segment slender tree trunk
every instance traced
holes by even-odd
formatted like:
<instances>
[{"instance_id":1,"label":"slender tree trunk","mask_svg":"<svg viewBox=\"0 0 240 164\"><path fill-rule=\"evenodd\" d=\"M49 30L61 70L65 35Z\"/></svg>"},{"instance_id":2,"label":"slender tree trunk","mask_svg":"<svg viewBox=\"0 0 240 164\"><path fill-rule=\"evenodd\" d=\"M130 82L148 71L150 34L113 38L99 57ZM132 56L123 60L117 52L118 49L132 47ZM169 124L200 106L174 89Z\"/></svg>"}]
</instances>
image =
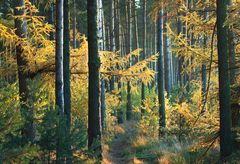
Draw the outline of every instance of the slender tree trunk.
<instances>
[{"instance_id":1,"label":"slender tree trunk","mask_svg":"<svg viewBox=\"0 0 240 164\"><path fill-rule=\"evenodd\" d=\"M106 43L105 40L106 40L104 36L105 36L105 30L104 17L104 13L103 9L102 0L98 0L97 4L97 8L98 14L97 12L98 32L98 41L99 39L98 43L99 51L104 51L106 49L105 44ZM106 104L105 99L106 101L105 94L105 81L103 76L99 76L101 77L101 99L100 97L101 105L101 121L102 131L104 131L106 126Z\"/></svg>"},{"instance_id":2,"label":"slender tree trunk","mask_svg":"<svg viewBox=\"0 0 240 164\"><path fill-rule=\"evenodd\" d=\"M114 6L114 0L110 0L110 2L108 3L112 4L108 6L110 6L110 21L109 19L110 25L110 51L114 52L116 51L115 42L115 28L114 30L115 24L115 20L114 9L115 11ZM110 91L113 91L115 87L114 88L115 78L113 75L110 79Z\"/></svg>"},{"instance_id":3,"label":"slender tree trunk","mask_svg":"<svg viewBox=\"0 0 240 164\"><path fill-rule=\"evenodd\" d=\"M64 129L64 109L64 82L63 63L63 33L64 35L63 28L63 6L64 0L57 0L56 3L56 50L55 63L56 67L55 84L55 89L56 107L58 111L59 117L58 135L57 148L57 160L60 164L63 161L64 157L64 135L65 133L63 129Z\"/></svg>"},{"instance_id":4,"label":"slender tree trunk","mask_svg":"<svg viewBox=\"0 0 240 164\"><path fill-rule=\"evenodd\" d=\"M27 143L29 142L33 142L34 138L33 116L33 109L29 106L28 101L29 91L27 85L27 76L24 72L24 70L27 66L27 61L24 55L24 50L22 46L23 45L17 45L16 48L17 65L18 71L18 75L19 91L20 101L21 113L23 117L24 119L25 117L25 122L23 127L22 132L23 141ZM15 32L18 37L23 38L23 39L27 37L27 25L25 21L21 19L17 18L15 18L15 26L16 30ZM17 0L15 1L14 10L14 15L17 16L23 16L25 13L25 7L24 0ZM22 7L19 9L15 8L17 7Z\"/></svg>"},{"instance_id":5,"label":"slender tree trunk","mask_svg":"<svg viewBox=\"0 0 240 164\"><path fill-rule=\"evenodd\" d=\"M66 148L66 155L67 163L72 163L71 141L70 137L71 125L71 88L70 65L70 32L69 17L70 19L69 12L69 2L68 0L64 0L64 32L63 55L63 63L64 83L64 112L66 120L66 136L65 140Z\"/></svg>"},{"instance_id":6,"label":"slender tree trunk","mask_svg":"<svg viewBox=\"0 0 240 164\"><path fill-rule=\"evenodd\" d=\"M55 4L51 3L48 14L48 20L49 24L54 25L54 5ZM55 39L54 36L54 32L50 32L50 40L54 40Z\"/></svg>"},{"instance_id":7,"label":"slender tree trunk","mask_svg":"<svg viewBox=\"0 0 240 164\"><path fill-rule=\"evenodd\" d=\"M143 37L142 42L143 48L142 59L143 61L146 57L146 38L147 40L146 35L147 28L146 21L146 0L142 0L143 8ZM142 98L141 96L142 105L144 105L144 101L146 97L145 94L145 86L143 82L142 84L142 88L141 92ZM142 108L142 112L141 110L142 114L144 112Z\"/></svg>"},{"instance_id":8,"label":"slender tree trunk","mask_svg":"<svg viewBox=\"0 0 240 164\"><path fill-rule=\"evenodd\" d=\"M73 49L76 49L77 47L76 32L77 34L76 25L77 21L76 20L76 4L75 0L73 0Z\"/></svg>"},{"instance_id":9,"label":"slender tree trunk","mask_svg":"<svg viewBox=\"0 0 240 164\"><path fill-rule=\"evenodd\" d=\"M229 71L228 58L229 55L228 50L228 45L225 43L228 43L227 37L227 32L228 30L226 26L224 26L224 22L226 21L227 15L227 10L228 0L217 0L217 28L218 58L219 80L219 92L220 114L220 145L221 159L223 160L232 153L232 147L231 126L231 107L230 102L231 98L230 91L230 83L229 74L228 69Z\"/></svg>"},{"instance_id":10,"label":"slender tree trunk","mask_svg":"<svg viewBox=\"0 0 240 164\"><path fill-rule=\"evenodd\" d=\"M169 40L167 32L167 26L166 28L167 22L167 12L165 13L164 26L164 35L165 33L164 38L164 70L165 84L165 88L169 97L170 94L170 91L171 87L170 82L170 55L169 44Z\"/></svg>"},{"instance_id":11,"label":"slender tree trunk","mask_svg":"<svg viewBox=\"0 0 240 164\"><path fill-rule=\"evenodd\" d=\"M89 82L88 95L88 148L92 148L94 142L94 151L98 152L100 157L101 155L101 134L100 107L99 98L100 94L99 85L99 79L100 59L98 53L98 45L97 24L97 0L88 0L87 3L88 28L88 53L89 62L88 60L89 70L89 79L88 84Z\"/></svg>"},{"instance_id":12,"label":"slender tree trunk","mask_svg":"<svg viewBox=\"0 0 240 164\"><path fill-rule=\"evenodd\" d=\"M128 2L126 2L127 8L128 21L127 26L128 26L127 29L128 30L127 35L128 36L127 39L128 41L127 54L131 52L132 50L132 19L131 15L132 16L131 12L132 12L131 8L132 0L128 0ZM131 92L131 84L129 80L127 83L127 111L126 116L127 120L131 120L132 118L132 109ZM129 66L131 67L131 57L130 60L130 64Z\"/></svg>"},{"instance_id":13,"label":"slender tree trunk","mask_svg":"<svg viewBox=\"0 0 240 164\"><path fill-rule=\"evenodd\" d=\"M158 22L158 49L159 53L158 62L158 91L159 109L159 136L163 136L164 134L164 129L166 126L165 106L164 88L164 59L163 42L163 9L161 9L160 12Z\"/></svg>"},{"instance_id":14,"label":"slender tree trunk","mask_svg":"<svg viewBox=\"0 0 240 164\"><path fill-rule=\"evenodd\" d=\"M133 0L132 5L133 25L133 49L137 49L139 48L139 44L138 31L138 26L137 15L136 4L136 0ZM136 57L133 59L133 63L137 63L139 61L139 57Z\"/></svg>"},{"instance_id":15,"label":"slender tree trunk","mask_svg":"<svg viewBox=\"0 0 240 164\"><path fill-rule=\"evenodd\" d=\"M207 68L206 63L203 63L202 66L202 103L204 100L207 88ZM207 47L208 38L205 36L204 39L203 48L204 46L204 51L206 51ZM204 13L204 17L207 22L208 19L208 13L207 11ZM207 7L205 8L207 9Z\"/></svg>"}]
</instances>

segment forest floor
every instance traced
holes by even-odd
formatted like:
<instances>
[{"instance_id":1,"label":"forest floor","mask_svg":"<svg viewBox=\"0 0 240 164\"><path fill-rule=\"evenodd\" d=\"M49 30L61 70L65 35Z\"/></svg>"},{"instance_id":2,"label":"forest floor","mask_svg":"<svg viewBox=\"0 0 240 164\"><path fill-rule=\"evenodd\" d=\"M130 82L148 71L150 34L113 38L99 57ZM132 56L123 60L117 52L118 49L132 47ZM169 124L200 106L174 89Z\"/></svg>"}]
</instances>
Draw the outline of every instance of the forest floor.
<instances>
[{"instance_id":1,"label":"forest floor","mask_svg":"<svg viewBox=\"0 0 240 164\"><path fill-rule=\"evenodd\" d=\"M116 134L114 138L108 147L109 148L106 148L103 156L104 156L103 164L139 164L143 162L138 161L133 157L129 156L131 155L126 153L132 152L131 151L131 145L129 142L133 134L135 129L134 127L134 123L132 122L127 122L123 124L116 126L115 129Z\"/></svg>"}]
</instances>

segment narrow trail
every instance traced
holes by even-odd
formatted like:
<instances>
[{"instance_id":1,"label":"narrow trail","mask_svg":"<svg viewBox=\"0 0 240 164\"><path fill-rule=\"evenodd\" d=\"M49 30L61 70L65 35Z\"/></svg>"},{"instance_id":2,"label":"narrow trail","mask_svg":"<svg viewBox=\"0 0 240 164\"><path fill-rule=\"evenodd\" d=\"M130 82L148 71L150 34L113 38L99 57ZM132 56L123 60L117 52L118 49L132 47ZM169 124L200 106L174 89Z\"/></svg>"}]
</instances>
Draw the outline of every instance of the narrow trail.
<instances>
[{"instance_id":1,"label":"narrow trail","mask_svg":"<svg viewBox=\"0 0 240 164\"><path fill-rule=\"evenodd\" d=\"M109 146L109 149L107 153L106 151L104 155L105 157L104 164L135 164L134 159L130 158L126 158L127 154L123 154L126 153L126 149L131 149L131 145L129 145L128 141L130 137L133 132L132 127L133 127L133 123L127 122L127 123L117 126L116 127L115 132L116 130L116 135L112 142Z\"/></svg>"}]
</instances>

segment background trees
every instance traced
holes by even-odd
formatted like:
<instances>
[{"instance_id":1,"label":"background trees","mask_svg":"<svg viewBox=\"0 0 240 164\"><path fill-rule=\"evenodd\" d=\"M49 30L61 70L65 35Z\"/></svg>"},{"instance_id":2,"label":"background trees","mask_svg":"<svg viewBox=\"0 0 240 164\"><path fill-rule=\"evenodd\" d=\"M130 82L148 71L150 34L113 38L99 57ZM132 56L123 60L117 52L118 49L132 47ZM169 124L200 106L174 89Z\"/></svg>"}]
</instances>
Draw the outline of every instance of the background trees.
<instances>
[{"instance_id":1,"label":"background trees","mask_svg":"<svg viewBox=\"0 0 240 164\"><path fill-rule=\"evenodd\" d=\"M0 160L4 163L22 163L37 162L50 163L54 161L71 163L90 162L95 163L100 160L114 162L119 160L110 158L121 157L125 163L140 159L151 163L167 161L171 163L183 163L206 162L215 163L220 160L234 161L238 158L239 139L239 45L238 41L239 35L239 2L217 1L217 7L215 1L183 1L143 0L139 1L131 0L95 0L31 1L27 0L21 1L1 0L0 11L0 142ZM118 150L111 153L119 145ZM14 8L14 17L12 12Z\"/></svg>"}]
</instances>

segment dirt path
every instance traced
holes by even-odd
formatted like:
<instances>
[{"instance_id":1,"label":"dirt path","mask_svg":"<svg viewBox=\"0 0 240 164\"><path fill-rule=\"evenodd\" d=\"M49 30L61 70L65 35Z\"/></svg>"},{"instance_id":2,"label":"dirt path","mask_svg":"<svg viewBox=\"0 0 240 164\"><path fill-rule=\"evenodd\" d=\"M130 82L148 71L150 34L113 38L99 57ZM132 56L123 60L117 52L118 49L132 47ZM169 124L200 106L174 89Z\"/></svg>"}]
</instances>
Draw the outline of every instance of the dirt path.
<instances>
[{"instance_id":1,"label":"dirt path","mask_svg":"<svg viewBox=\"0 0 240 164\"><path fill-rule=\"evenodd\" d=\"M109 148L108 152L105 153L105 159L103 163L106 164L131 164L135 163L134 160L134 159L129 158L129 159L126 157L127 155L123 153L126 152L126 149L130 149L131 147L128 143L127 141L129 140L130 136L132 133L132 128L130 127L134 127L130 124L133 124L128 122L122 125L117 126L115 130L116 130L116 135L112 142L109 146Z\"/></svg>"}]
</instances>

